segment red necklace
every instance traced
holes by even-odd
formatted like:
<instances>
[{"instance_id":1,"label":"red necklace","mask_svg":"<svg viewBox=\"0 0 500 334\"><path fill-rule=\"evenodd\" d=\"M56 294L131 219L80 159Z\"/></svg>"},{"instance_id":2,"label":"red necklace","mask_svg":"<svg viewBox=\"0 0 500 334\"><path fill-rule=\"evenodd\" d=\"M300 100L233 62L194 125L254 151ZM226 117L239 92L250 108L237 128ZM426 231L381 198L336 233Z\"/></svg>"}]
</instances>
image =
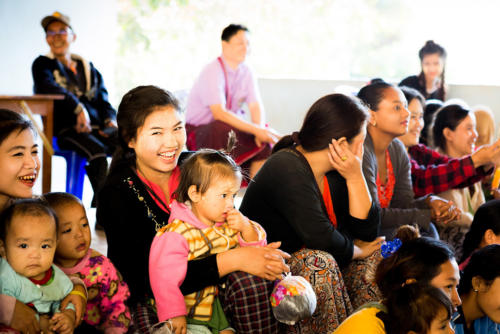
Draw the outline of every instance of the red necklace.
<instances>
[{"instance_id":1,"label":"red necklace","mask_svg":"<svg viewBox=\"0 0 500 334\"><path fill-rule=\"evenodd\" d=\"M395 183L395 178L392 164L388 150L386 150L386 158L387 178L387 182L384 186L381 181L378 172L377 174L377 178L376 182L379 201L381 208L385 208L389 207L393 195Z\"/></svg>"}]
</instances>

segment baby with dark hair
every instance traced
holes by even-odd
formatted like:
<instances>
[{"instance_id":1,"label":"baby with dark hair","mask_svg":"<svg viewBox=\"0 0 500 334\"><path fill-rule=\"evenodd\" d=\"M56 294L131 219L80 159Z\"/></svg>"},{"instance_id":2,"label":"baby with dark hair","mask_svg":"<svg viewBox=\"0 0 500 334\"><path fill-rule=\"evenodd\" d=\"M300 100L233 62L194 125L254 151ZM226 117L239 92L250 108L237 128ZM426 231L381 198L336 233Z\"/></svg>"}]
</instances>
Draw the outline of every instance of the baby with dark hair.
<instances>
[{"instance_id":1,"label":"baby with dark hair","mask_svg":"<svg viewBox=\"0 0 500 334\"><path fill-rule=\"evenodd\" d=\"M54 261L57 265L66 275L82 279L89 294L89 298L84 316L84 323L78 327L79 332L92 333L98 330L108 334L127 333L131 320L129 308L124 304L130 295L127 284L123 280L122 276L108 258L90 247L91 239L91 233L84 206L78 198L71 194L60 192L44 193L44 198L58 217L58 242Z\"/></svg>"},{"instance_id":2,"label":"baby with dark hair","mask_svg":"<svg viewBox=\"0 0 500 334\"><path fill-rule=\"evenodd\" d=\"M52 210L46 206L44 202L36 199L28 199L15 202L5 209L0 216L0 252L2 256L0 260L0 294L9 295L37 310L42 332L72 333L75 325L75 314L74 307L71 303L65 310L60 309L60 301L73 290L73 285L70 279L58 268L53 263L57 242L57 219Z\"/></svg>"}]
</instances>

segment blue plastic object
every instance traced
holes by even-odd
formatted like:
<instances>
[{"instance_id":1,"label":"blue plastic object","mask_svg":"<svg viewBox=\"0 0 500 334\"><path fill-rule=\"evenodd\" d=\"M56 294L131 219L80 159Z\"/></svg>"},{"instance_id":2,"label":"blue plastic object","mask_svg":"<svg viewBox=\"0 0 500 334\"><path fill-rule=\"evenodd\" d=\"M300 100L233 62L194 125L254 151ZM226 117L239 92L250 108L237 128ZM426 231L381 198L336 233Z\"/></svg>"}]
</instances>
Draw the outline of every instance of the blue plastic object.
<instances>
[{"instance_id":1,"label":"blue plastic object","mask_svg":"<svg viewBox=\"0 0 500 334\"><path fill-rule=\"evenodd\" d=\"M80 199L82 199L85 174L86 174L85 167L87 160L86 158L79 155L74 151L60 149L57 143L57 138L53 137L53 142L54 154L65 158L67 164L66 177L66 192L74 195Z\"/></svg>"}]
</instances>

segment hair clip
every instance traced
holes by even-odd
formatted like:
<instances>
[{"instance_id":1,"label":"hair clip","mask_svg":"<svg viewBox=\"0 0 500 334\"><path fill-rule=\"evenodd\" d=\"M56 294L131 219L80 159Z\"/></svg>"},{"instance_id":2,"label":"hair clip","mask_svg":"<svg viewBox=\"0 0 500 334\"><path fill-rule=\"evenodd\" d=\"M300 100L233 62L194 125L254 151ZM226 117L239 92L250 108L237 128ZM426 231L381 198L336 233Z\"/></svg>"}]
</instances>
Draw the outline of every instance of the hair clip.
<instances>
[{"instance_id":1,"label":"hair clip","mask_svg":"<svg viewBox=\"0 0 500 334\"><path fill-rule=\"evenodd\" d=\"M417 280L414 278L409 278L403 283L402 283L401 287L403 287L413 284L417 283Z\"/></svg>"},{"instance_id":2,"label":"hair clip","mask_svg":"<svg viewBox=\"0 0 500 334\"><path fill-rule=\"evenodd\" d=\"M401 240L398 238L396 238L392 241L387 241L382 244L381 249L381 254L383 258L387 258L400 248L402 244Z\"/></svg>"}]
</instances>

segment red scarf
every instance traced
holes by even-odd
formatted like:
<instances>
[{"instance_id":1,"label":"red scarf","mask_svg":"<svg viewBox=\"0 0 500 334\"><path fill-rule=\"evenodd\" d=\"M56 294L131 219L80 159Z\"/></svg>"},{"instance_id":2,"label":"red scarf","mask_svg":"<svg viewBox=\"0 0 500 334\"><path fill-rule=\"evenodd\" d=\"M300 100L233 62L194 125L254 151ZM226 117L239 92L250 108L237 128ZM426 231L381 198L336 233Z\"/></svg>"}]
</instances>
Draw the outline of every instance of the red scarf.
<instances>
[{"instance_id":1,"label":"red scarf","mask_svg":"<svg viewBox=\"0 0 500 334\"><path fill-rule=\"evenodd\" d=\"M137 170L137 175L146 186L147 190L152 198L153 198L157 206L170 215L169 206L173 199L172 197L174 192L177 188L179 184L180 170L179 166L176 166L172 172L170 178L168 182L169 190L169 202L160 186L148 180Z\"/></svg>"},{"instance_id":2,"label":"red scarf","mask_svg":"<svg viewBox=\"0 0 500 334\"><path fill-rule=\"evenodd\" d=\"M333 203L329 186L328 181L326 176L324 176L323 199L324 203L327 211L327 213L332 224L336 229L337 227L337 221L333 206Z\"/></svg>"},{"instance_id":3,"label":"red scarf","mask_svg":"<svg viewBox=\"0 0 500 334\"><path fill-rule=\"evenodd\" d=\"M386 156L387 178L387 183L383 185L380 179L378 172L377 174L377 178L376 182L379 201L381 208L385 208L389 207L393 195L395 183L395 178L392 164L389 152L386 149Z\"/></svg>"}]
</instances>

